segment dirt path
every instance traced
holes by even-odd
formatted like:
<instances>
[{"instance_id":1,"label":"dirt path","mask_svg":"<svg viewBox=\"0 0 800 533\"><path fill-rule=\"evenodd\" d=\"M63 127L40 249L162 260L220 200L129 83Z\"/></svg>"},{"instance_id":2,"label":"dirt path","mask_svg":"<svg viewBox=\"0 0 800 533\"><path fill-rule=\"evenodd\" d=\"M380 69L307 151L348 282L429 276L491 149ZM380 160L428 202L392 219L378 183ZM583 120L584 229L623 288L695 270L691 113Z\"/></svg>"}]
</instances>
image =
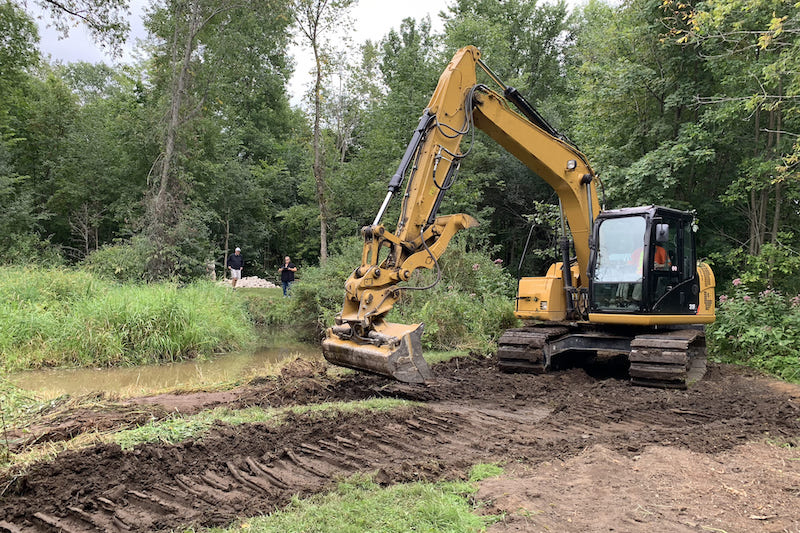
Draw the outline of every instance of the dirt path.
<instances>
[{"instance_id":1,"label":"dirt path","mask_svg":"<svg viewBox=\"0 0 800 533\"><path fill-rule=\"evenodd\" d=\"M404 385L364 374L335 379L309 364L290 367L281 379L257 382L227 394L143 398L124 409L157 413L186 412L223 403L230 407L291 405L382 396L408 398L423 402L422 406L383 413L350 414L327 418L312 414L294 415L278 429L259 424L240 426L217 425L206 437L174 446L148 444L125 453L112 444L63 454L52 464L33 466L24 477L0 480L6 490L0 501L0 531L159 531L189 525L221 525L239 516L265 513L285 505L294 494L306 495L328 489L339 478L356 472L376 471L379 483L462 478L476 462L505 462L507 474L483 483L479 495L491 512L505 511L507 518L489 531L728 531L800 531L800 398L796 388L776 383L738 368L712 365L704 381L689 391L659 390L633 387L619 377L596 374L610 368L576 369L549 375L500 375L489 361L458 360L434 367L437 383L426 387Z\"/></svg>"}]
</instances>

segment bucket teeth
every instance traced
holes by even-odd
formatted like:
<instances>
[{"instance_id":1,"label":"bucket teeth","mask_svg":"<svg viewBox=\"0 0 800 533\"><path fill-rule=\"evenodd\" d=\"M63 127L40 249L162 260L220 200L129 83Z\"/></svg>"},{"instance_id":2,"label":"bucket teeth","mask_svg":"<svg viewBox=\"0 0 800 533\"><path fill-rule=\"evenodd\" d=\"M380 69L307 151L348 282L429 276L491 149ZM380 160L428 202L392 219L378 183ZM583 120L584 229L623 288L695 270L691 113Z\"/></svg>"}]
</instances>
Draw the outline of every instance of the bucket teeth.
<instances>
[{"instance_id":1,"label":"bucket teeth","mask_svg":"<svg viewBox=\"0 0 800 533\"><path fill-rule=\"evenodd\" d=\"M423 331L423 324L406 325L382 322L375 324L375 329L369 333L368 341L360 342L343 334L342 326L326 330L326 339L322 342L323 354L326 360L333 364L393 378L399 381L409 383L425 383L433 378L430 368L422 356L421 339Z\"/></svg>"}]
</instances>

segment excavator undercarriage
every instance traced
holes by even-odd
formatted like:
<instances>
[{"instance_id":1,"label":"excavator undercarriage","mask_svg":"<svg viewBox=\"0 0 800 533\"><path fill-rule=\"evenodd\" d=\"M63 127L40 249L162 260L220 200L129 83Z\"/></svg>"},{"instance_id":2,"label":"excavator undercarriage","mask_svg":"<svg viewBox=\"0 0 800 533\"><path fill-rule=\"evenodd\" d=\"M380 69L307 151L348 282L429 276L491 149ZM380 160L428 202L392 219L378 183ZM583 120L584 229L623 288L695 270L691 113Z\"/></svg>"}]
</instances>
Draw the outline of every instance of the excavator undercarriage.
<instances>
[{"instance_id":1,"label":"excavator undercarriage","mask_svg":"<svg viewBox=\"0 0 800 533\"><path fill-rule=\"evenodd\" d=\"M629 327L614 329L587 324L565 322L534 324L521 328L507 329L499 339L497 355L499 369L504 372L518 372L541 373L554 369L581 364L600 355L604 356L625 355L630 363L629 375L633 384L642 386L685 389L703 377L706 369L705 340L702 328L682 327L655 330L648 328L636 330Z\"/></svg>"}]
</instances>

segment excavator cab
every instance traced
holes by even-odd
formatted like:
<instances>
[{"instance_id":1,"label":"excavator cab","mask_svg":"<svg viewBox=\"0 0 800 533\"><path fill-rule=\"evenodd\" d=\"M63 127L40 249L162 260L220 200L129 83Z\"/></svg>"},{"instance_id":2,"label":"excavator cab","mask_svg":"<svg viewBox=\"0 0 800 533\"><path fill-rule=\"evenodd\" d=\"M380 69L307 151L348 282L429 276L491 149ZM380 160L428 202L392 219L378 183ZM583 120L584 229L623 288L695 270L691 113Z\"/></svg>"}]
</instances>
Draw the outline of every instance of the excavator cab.
<instances>
[{"instance_id":1,"label":"excavator cab","mask_svg":"<svg viewBox=\"0 0 800 533\"><path fill-rule=\"evenodd\" d=\"M696 264L692 214L663 207L651 206L605 211L598 216L594 230L594 246L589 275L590 313L628 313L648 315L695 315L698 309L700 292Z\"/></svg>"}]
</instances>

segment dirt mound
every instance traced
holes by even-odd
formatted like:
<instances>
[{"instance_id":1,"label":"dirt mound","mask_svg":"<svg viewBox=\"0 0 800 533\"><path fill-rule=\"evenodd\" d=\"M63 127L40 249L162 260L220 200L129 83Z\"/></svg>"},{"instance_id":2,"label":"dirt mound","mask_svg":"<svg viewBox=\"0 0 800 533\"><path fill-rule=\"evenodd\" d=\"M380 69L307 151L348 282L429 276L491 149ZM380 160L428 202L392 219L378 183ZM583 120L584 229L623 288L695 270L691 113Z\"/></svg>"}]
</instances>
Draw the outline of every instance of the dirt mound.
<instances>
[{"instance_id":1,"label":"dirt mound","mask_svg":"<svg viewBox=\"0 0 800 533\"><path fill-rule=\"evenodd\" d=\"M0 530L17 531L164 531L188 525L223 525L237 517L265 513L285 505L291 497L327 490L338 478L358 472L377 472L380 483L460 478L476 462L508 463L510 474L498 480L485 482L480 496L509 516L492 531L599 531L698 531L708 528L756 531L799 530L800 514L790 502L800 491L800 461L795 460L800 442L800 410L798 399L757 374L733 367L712 365L704 381L687 391L636 388L608 367L540 375L499 374L491 360L466 358L434 366L435 382L427 386L408 386L374 376L355 374L338 379L322 373L319 366L298 362L287 367L286 373L230 392L229 407L296 405L373 397L413 398L424 405L390 412L334 415L294 415L279 428L259 424L231 427L221 423L200 440L190 440L179 445L147 444L126 453L113 445L62 454L54 463L34 466L24 475L0 480L5 489L0 500ZM788 445L782 449L763 443L768 439ZM208 403L196 396L197 406Z\"/></svg>"},{"instance_id":2,"label":"dirt mound","mask_svg":"<svg viewBox=\"0 0 800 533\"><path fill-rule=\"evenodd\" d=\"M304 378L312 378L316 376L324 375L326 371L326 365L321 362L313 362L300 358L298 358L281 368L280 375L285 380Z\"/></svg>"},{"instance_id":3,"label":"dirt mound","mask_svg":"<svg viewBox=\"0 0 800 533\"><path fill-rule=\"evenodd\" d=\"M800 490L800 470L786 469L785 464L797 459L797 451L758 443L751 443L714 456L676 447L652 446L639 455L629 457L597 444L564 461L545 462L527 471L517 467L516 472L483 482L476 497L487 504L486 513L507 515L505 521L488 529L488 533L503 533L513 531L596 531L636 532L751 531L796 531L800 520L797 508L797 497Z\"/></svg>"}]
</instances>

